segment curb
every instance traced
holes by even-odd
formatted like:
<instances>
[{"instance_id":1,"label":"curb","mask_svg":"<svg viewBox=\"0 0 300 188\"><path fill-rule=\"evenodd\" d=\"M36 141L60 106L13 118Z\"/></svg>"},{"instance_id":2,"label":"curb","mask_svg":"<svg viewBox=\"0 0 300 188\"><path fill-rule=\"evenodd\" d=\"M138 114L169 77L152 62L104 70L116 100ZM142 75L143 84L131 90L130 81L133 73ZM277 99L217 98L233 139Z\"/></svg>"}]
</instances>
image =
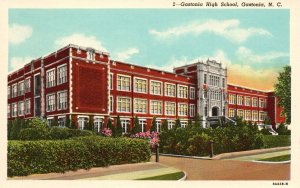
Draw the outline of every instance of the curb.
<instances>
[{"instance_id":1,"label":"curb","mask_svg":"<svg viewBox=\"0 0 300 188\"><path fill-rule=\"evenodd\" d=\"M176 181L185 181L187 177L187 173L185 171L181 171L184 173L184 176L180 179Z\"/></svg>"},{"instance_id":2,"label":"curb","mask_svg":"<svg viewBox=\"0 0 300 188\"><path fill-rule=\"evenodd\" d=\"M263 154L264 153L275 152L280 151L289 150L292 148L289 146L285 146L287 147L278 147L274 148L260 149L244 151L235 152L227 153L223 153L215 156L211 159L213 160L228 159L237 157L241 157L249 155Z\"/></svg>"},{"instance_id":3,"label":"curb","mask_svg":"<svg viewBox=\"0 0 300 188\"><path fill-rule=\"evenodd\" d=\"M290 164L291 162L291 160L287 161L276 162L266 161L262 161L252 160L251 162L259 163L268 164Z\"/></svg>"},{"instance_id":4,"label":"curb","mask_svg":"<svg viewBox=\"0 0 300 188\"><path fill-rule=\"evenodd\" d=\"M209 157L205 157L193 156L188 156L182 155L168 154L158 154L162 156L177 157L188 158L197 159L210 160L213 159Z\"/></svg>"}]
</instances>

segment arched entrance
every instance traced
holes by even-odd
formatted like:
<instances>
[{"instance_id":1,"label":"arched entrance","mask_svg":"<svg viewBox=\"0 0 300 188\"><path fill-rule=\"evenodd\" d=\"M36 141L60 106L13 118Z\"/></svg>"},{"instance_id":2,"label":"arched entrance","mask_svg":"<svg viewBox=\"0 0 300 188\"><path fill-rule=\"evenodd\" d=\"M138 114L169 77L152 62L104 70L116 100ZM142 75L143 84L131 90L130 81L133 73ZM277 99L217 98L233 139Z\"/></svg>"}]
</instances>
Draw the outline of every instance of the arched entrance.
<instances>
[{"instance_id":1,"label":"arched entrance","mask_svg":"<svg viewBox=\"0 0 300 188\"><path fill-rule=\"evenodd\" d=\"M219 116L219 108L216 106L212 108L212 116Z\"/></svg>"}]
</instances>

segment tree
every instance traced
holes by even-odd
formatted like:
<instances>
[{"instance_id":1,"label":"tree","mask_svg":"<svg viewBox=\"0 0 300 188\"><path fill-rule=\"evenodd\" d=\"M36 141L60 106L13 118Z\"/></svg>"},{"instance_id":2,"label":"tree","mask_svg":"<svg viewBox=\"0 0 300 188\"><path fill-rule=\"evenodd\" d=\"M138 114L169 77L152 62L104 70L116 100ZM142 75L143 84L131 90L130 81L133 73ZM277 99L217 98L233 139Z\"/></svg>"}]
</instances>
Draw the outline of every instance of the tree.
<instances>
[{"instance_id":1,"label":"tree","mask_svg":"<svg viewBox=\"0 0 300 188\"><path fill-rule=\"evenodd\" d=\"M175 122L175 129L180 128L181 128L181 123L179 118L177 118Z\"/></svg>"},{"instance_id":2,"label":"tree","mask_svg":"<svg viewBox=\"0 0 300 188\"><path fill-rule=\"evenodd\" d=\"M150 127L150 132L152 132L157 131L156 126L156 117L154 116L152 120L151 129Z\"/></svg>"},{"instance_id":3,"label":"tree","mask_svg":"<svg viewBox=\"0 0 300 188\"><path fill-rule=\"evenodd\" d=\"M116 127L115 130L113 134L115 134L112 136L118 137L122 136L122 130L121 121L119 115L117 117Z\"/></svg>"},{"instance_id":4,"label":"tree","mask_svg":"<svg viewBox=\"0 0 300 188\"><path fill-rule=\"evenodd\" d=\"M57 127L58 125L58 120L59 119L55 118L53 120L52 126L53 126Z\"/></svg>"},{"instance_id":5,"label":"tree","mask_svg":"<svg viewBox=\"0 0 300 188\"><path fill-rule=\"evenodd\" d=\"M284 66L282 72L280 72L274 87L275 89L275 94L278 98L278 104L281 108L282 106L282 115L284 115L286 119L286 123L289 124L291 123L291 66Z\"/></svg>"},{"instance_id":6,"label":"tree","mask_svg":"<svg viewBox=\"0 0 300 188\"><path fill-rule=\"evenodd\" d=\"M161 129L162 133L164 131L168 131L168 121L169 120L165 119L162 125L162 131Z\"/></svg>"},{"instance_id":7,"label":"tree","mask_svg":"<svg viewBox=\"0 0 300 188\"><path fill-rule=\"evenodd\" d=\"M74 121L72 117L72 115L70 115L70 122L71 120L70 127L72 129L76 129L76 126Z\"/></svg>"},{"instance_id":8,"label":"tree","mask_svg":"<svg viewBox=\"0 0 300 188\"><path fill-rule=\"evenodd\" d=\"M264 123L263 121L264 125L271 125L271 118L270 120L269 116L265 116Z\"/></svg>"},{"instance_id":9,"label":"tree","mask_svg":"<svg viewBox=\"0 0 300 188\"><path fill-rule=\"evenodd\" d=\"M71 124L70 117L68 116L66 116L66 124L65 122L66 126L66 127L71 128Z\"/></svg>"},{"instance_id":10,"label":"tree","mask_svg":"<svg viewBox=\"0 0 300 188\"><path fill-rule=\"evenodd\" d=\"M187 128L192 128L194 126L192 120L193 119L189 119L188 121Z\"/></svg>"},{"instance_id":11,"label":"tree","mask_svg":"<svg viewBox=\"0 0 300 188\"><path fill-rule=\"evenodd\" d=\"M89 116L89 120L87 126L86 125L85 129L93 131L94 126L94 122L92 116Z\"/></svg>"},{"instance_id":12,"label":"tree","mask_svg":"<svg viewBox=\"0 0 300 188\"><path fill-rule=\"evenodd\" d=\"M142 132L141 125L139 124L139 120L137 116L135 116L134 119L134 123L132 128L131 133L134 134L141 132Z\"/></svg>"},{"instance_id":13,"label":"tree","mask_svg":"<svg viewBox=\"0 0 300 188\"><path fill-rule=\"evenodd\" d=\"M194 125L195 128L202 128L202 123L201 118L199 114L200 113L196 113Z\"/></svg>"}]
</instances>

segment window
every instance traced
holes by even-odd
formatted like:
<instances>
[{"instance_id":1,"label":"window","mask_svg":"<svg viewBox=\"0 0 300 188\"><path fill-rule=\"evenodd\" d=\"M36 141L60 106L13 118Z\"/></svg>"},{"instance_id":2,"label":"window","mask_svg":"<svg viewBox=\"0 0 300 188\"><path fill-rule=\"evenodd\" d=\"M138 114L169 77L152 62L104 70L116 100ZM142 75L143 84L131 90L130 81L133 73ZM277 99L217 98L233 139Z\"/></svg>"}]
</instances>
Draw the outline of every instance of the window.
<instances>
[{"instance_id":1,"label":"window","mask_svg":"<svg viewBox=\"0 0 300 188\"><path fill-rule=\"evenodd\" d=\"M257 105L257 98L254 98L253 96L252 101L252 107L257 107L258 103Z\"/></svg>"},{"instance_id":2,"label":"window","mask_svg":"<svg viewBox=\"0 0 300 188\"><path fill-rule=\"evenodd\" d=\"M147 111L147 100L145 99L134 99L134 112L137 113L146 113Z\"/></svg>"},{"instance_id":3,"label":"window","mask_svg":"<svg viewBox=\"0 0 300 188\"><path fill-rule=\"evenodd\" d=\"M48 118L47 119L48 126L51 126L49 127L53 126L54 118L52 117Z\"/></svg>"},{"instance_id":4,"label":"window","mask_svg":"<svg viewBox=\"0 0 300 188\"><path fill-rule=\"evenodd\" d=\"M12 98L17 96L17 84L14 84L12 87Z\"/></svg>"},{"instance_id":5,"label":"window","mask_svg":"<svg viewBox=\"0 0 300 188\"><path fill-rule=\"evenodd\" d=\"M188 108L187 110L188 105L186 104L180 104L179 102L178 107L178 115L181 116L187 116L188 114Z\"/></svg>"},{"instance_id":6,"label":"window","mask_svg":"<svg viewBox=\"0 0 300 188\"><path fill-rule=\"evenodd\" d=\"M51 87L55 86L55 69L53 69L48 71L47 70L46 77L46 87Z\"/></svg>"},{"instance_id":7,"label":"window","mask_svg":"<svg viewBox=\"0 0 300 188\"><path fill-rule=\"evenodd\" d=\"M161 126L161 120L156 120L156 132L160 132Z\"/></svg>"},{"instance_id":8,"label":"window","mask_svg":"<svg viewBox=\"0 0 300 188\"><path fill-rule=\"evenodd\" d=\"M129 127L130 121L126 119L121 119L122 133L128 133L129 131Z\"/></svg>"},{"instance_id":9,"label":"window","mask_svg":"<svg viewBox=\"0 0 300 188\"><path fill-rule=\"evenodd\" d=\"M162 114L162 102L160 101L151 101L150 104L150 113L153 114Z\"/></svg>"},{"instance_id":10,"label":"window","mask_svg":"<svg viewBox=\"0 0 300 188\"><path fill-rule=\"evenodd\" d=\"M187 124L187 121L181 121L181 128L186 128Z\"/></svg>"},{"instance_id":11,"label":"window","mask_svg":"<svg viewBox=\"0 0 300 188\"><path fill-rule=\"evenodd\" d=\"M62 84L67 82L67 66L65 65L58 67L58 84Z\"/></svg>"},{"instance_id":12,"label":"window","mask_svg":"<svg viewBox=\"0 0 300 188\"><path fill-rule=\"evenodd\" d=\"M220 77L212 75L210 75L210 85L215 86L220 86Z\"/></svg>"},{"instance_id":13,"label":"window","mask_svg":"<svg viewBox=\"0 0 300 188\"><path fill-rule=\"evenodd\" d=\"M211 92L210 90L210 99L215 100L221 100L221 92L216 90L212 90Z\"/></svg>"},{"instance_id":14,"label":"window","mask_svg":"<svg viewBox=\"0 0 300 188\"><path fill-rule=\"evenodd\" d=\"M168 121L168 129L172 129L175 125L175 121Z\"/></svg>"},{"instance_id":15,"label":"window","mask_svg":"<svg viewBox=\"0 0 300 188\"><path fill-rule=\"evenodd\" d=\"M131 112L131 99L126 97L117 97L117 111L120 112Z\"/></svg>"},{"instance_id":16,"label":"window","mask_svg":"<svg viewBox=\"0 0 300 188\"><path fill-rule=\"evenodd\" d=\"M25 91L26 93L30 92L30 78L26 78L25 81Z\"/></svg>"},{"instance_id":17,"label":"window","mask_svg":"<svg viewBox=\"0 0 300 188\"><path fill-rule=\"evenodd\" d=\"M245 120L251 120L251 111L250 110L246 110L245 113Z\"/></svg>"},{"instance_id":18,"label":"window","mask_svg":"<svg viewBox=\"0 0 300 188\"><path fill-rule=\"evenodd\" d=\"M7 117L9 118L11 115L11 108L10 104L8 104L7 109Z\"/></svg>"},{"instance_id":19,"label":"window","mask_svg":"<svg viewBox=\"0 0 300 188\"><path fill-rule=\"evenodd\" d=\"M229 104L235 104L235 95L231 94L229 94Z\"/></svg>"},{"instance_id":20,"label":"window","mask_svg":"<svg viewBox=\"0 0 300 188\"><path fill-rule=\"evenodd\" d=\"M149 93L156 95L162 95L162 83L158 81L151 81L150 84L151 82L150 86L150 90L151 92Z\"/></svg>"},{"instance_id":21,"label":"window","mask_svg":"<svg viewBox=\"0 0 300 188\"><path fill-rule=\"evenodd\" d=\"M65 91L61 92L58 92L57 95L57 102L58 108L56 109L61 110L67 109L67 92Z\"/></svg>"},{"instance_id":22,"label":"window","mask_svg":"<svg viewBox=\"0 0 300 188\"><path fill-rule=\"evenodd\" d=\"M244 111L240 109L238 109L237 112L237 116L243 118L244 118Z\"/></svg>"},{"instance_id":23,"label":"window","mask_svg":"<svg viewBox=\"0 0 300 188\"><path fill-rule=\"evenodd\" d=\"M195 99L195 88L194 87L190 87L190 99Z\"/></svg>"},{"instance_id":24,"label":"window","mask_svg":"<svg viewBox=\"0 0 300 188\"><path fill-rule=\"evenodd\" d=\"M175 96L176 90L175 92L176 89L175 84L171 84L167 83L165 85L165 96L174 97L175 97Z\"/></svg>"},{"instance_id":25,"label":"window","mask_svg":"<svg viewBox=\"0 0 300 188\"><path fill-rule=\"evenodd\" d=\"M134 91L136 92L143 93L147 93L147 80L145 79L138 78L134 78Z\"/></svg>"},{"instance_id":26,"label":"window","mask_svg":"<svg viewBox=\"0 0 300 188\"><path fill-rule=\"evenodd\" d=\"M117 78L117 89L121 91L130 91L130 82L131 84L130 80L131 80L130 76L128 76L118 75Z\"/></svg>"},{"instance_id":27,"label":"window","mask_svg":"<svg viewBox=\"0 0 300 188\"><path fill-rule=\"evenodd\" d=\"M9 85L7 88L7 96L9 100L11 97L11 87Z\"/></svg>"},{"instance_id":28,"label":"window","mask_svg":"<svg viewBox=\"0 0 300 188\"><path fill-rule=\"evenodd\" d=\"M139 125L141 126L142 132L145 132L146 130L146 123L147 125L146 120L142 119L139 120Z\"/></svg>"},{"instance_id":29,"label":"window","mask_svg":"<svg viewBox=\"0 0 300 188\"><path fill-rule=\"evenodd\" d=\"M194 104L190 104L190 116L193 117L195 116L195 105Z\"/></svg>"},{"instance_id":30,"label":"window","mask_svg":"<svg viewBox=\"0 0 300 188\"><path fill-rule=\"evenodd\" d=\"M94 117L94 131L98 133L100 133L103 128L103 119L98 117Z\"/></svg>"},{"instance_id":31,"label":"window","mask_svg":"<svg viewBox=\"0 0 300 188\"><path fill-rule=\"evenodd\" d=\"M110 96L109 101L109 112L113 112L113 96Z\"/></svg>"},{"instance_id":32,"label":"window","mask_svg":"<svg viewBox=\"0 0 300 188\"><path fill-rule=\"evenodd\" d=\"M258 112L256 111L252 111L252 119L253 121L257 121L258 119Z\"/></svg>"},{"instance_id":33,"label":"window","mask_svg":"<svg viewBox=\"0 0 300 188\"><path fill-rule=\"evenodd\" d=\"M235 109L229 109L229 115L228 116L232 118L233 117L235 117Z\"/></svg>"},{"instance_id":34,"label":"window","mask_svg":"<svg viewBox=\"0 0 300 188\"><path fill-rule=\"evenodd\" d=\"M266 113L263 111L259 111L259 121L264 121L265 119Z\"/></svg>"},{"instance_id":35,"label":"window","mask_svg":"<svg viewBox=\"0 0 300 188\"><path fill-rule=\"evenodd\" d=\"M46 96L46 106L47 112L50 112L55 110L55 94L50 94Z\"/></svg>"},{"instance_id":36,"label":"window","mask_svg":"<svg viewBox=\"0 0 300 188\"><path fill-rule=\"evenodd\" d=\"M78 129L80 130L84 130L88 122L88 117L78 117Z\"/></svg>"},{"instance_id":37,"label":"window","mask_svg":"<svg viewBox=\"0 0 300 188\"><path fill-rule=\"evenodd\" d=\"M26 102L25 107L25 112L26 114L30 114L31 112L31 106L30 99L26 99L26 100L25 104Z\"/></svg>"},{"instance_id":38,"label":"window","mask_svg":"<svg viewBox=\"0 0 300 188\"><path fill-rule=\"evenodd\" d=\"M18 114L19 116L23 116L24 114L24 102L22 101L20 101L18 105L19 110L18 108Z\"/></svg>"},{"instance_id":39,"label":"window","mask_svg":"<svg viewBox=\"0 0 300 188\"><path fill-rule=\"evenodd\" d=\"M87 59L90 60L95 60L95 54L93 50L88 50L87 53Z\"/></svg>"},{"instance_id":40,"label":"window","mask_svg":"<svg viewBox=\"0 0 300 188\"><path fill-rule=\"evenodd\" d=\"M113 90L113 74L110 74L109 81L109 86L110 90Z\"/></svg>"},{"instance_id":41,"label":"window","mask_svg":"<svg viewBox=\"0 0 300 188\"><path fill-rule=\"evenodd\" d=\"M204 84L207 84L207 74L204 74Z\"/></svg>"},{"instance_id":42,"label":"window","mask_svg":"<svg viewBox=\"0 0 300 188\"><path fill-rule=\"evenodd\" d=\"M237 104L239 105L243 105L243 96L238 95L237 98Z\"/></svg>"},{"instance_id":43,"label":"window","mask_svg":"<svg viewBox=\"0 0 300 188\"><path fill-rule=\"evenodd\" d=\"M184 86L178 85L178 98L188 98L188 90L187 86Z\"/></svg>"},{"instance_id":44,"label":"window","mask_svg":"<svg viewBox=\"0 0 300 188\"><path fill-rule=\"evenodd\" d=\"M265 108L265 100L263 99L259 99L259 107L261 108Z\"/></svg>"},{"instance_id":45,"label":"window","mask_svg":"<svg viewBox=\"0 0 300 188\"><path fill-rule=\"evenodd\" d=\"M250 106L250 97L246 96L245 99L245 106Z\"/></svg>"},{"instance_id":46,"label":"window","mask_svg":"<svg viewBox=\"0 0 300 188\"><path fill-rule=\"evenodd\" d=\"M165 102L165 115L170 115L174 116L176 112L175 111L176 107L176 103L174 102Z\"/></svg>"},{"instance_id":47,"label":"window","mask_svg":"<svg viewBox=\"0 0 300 188\"><path fill-rule=\"evenodd\" d=\"M17 103L13 103L12 106L12 117L16 117L17 115Z\"/></svg>"},{"instance_id":48,"label":"window","mask_svg":"<svg viewBox=\"0 0 300 188\"><path fill-rule=\"evenodd\" d=\"M24 94L24 82L22 81L23 82L19 82L18 86L19 84L19 94L18 95L20 96Z\"/></svg>"},{"instance_id":49,"label":"window","mask_svg":"<svg viewBox=\"0 0 300 188\"><path fill-rule=\"evenodd\" d=\"M64 116L60 117L58 117L58 126L61 127L65 127L66 119L66 117Z\"/></svg>"}]
</instances>

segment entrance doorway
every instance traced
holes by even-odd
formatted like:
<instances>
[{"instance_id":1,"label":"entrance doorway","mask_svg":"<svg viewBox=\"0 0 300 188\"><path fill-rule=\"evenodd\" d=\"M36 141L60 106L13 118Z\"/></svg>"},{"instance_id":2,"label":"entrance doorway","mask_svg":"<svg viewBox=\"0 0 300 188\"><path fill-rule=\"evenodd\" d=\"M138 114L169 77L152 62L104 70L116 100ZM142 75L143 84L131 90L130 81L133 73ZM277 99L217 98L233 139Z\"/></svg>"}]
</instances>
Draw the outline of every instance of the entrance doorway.
<instances>
[{"instance_id":1,"label":"entrance doorway","mask_svg":"<svg viewBox=\"0 0 300 188\"><path fill-rule=\"evenodd\" d=\"M215 107L212 108L212 116L218 116L219 115L218 111L219 113L219 108L215 106Z\"/></svg>"}]
</instances>

